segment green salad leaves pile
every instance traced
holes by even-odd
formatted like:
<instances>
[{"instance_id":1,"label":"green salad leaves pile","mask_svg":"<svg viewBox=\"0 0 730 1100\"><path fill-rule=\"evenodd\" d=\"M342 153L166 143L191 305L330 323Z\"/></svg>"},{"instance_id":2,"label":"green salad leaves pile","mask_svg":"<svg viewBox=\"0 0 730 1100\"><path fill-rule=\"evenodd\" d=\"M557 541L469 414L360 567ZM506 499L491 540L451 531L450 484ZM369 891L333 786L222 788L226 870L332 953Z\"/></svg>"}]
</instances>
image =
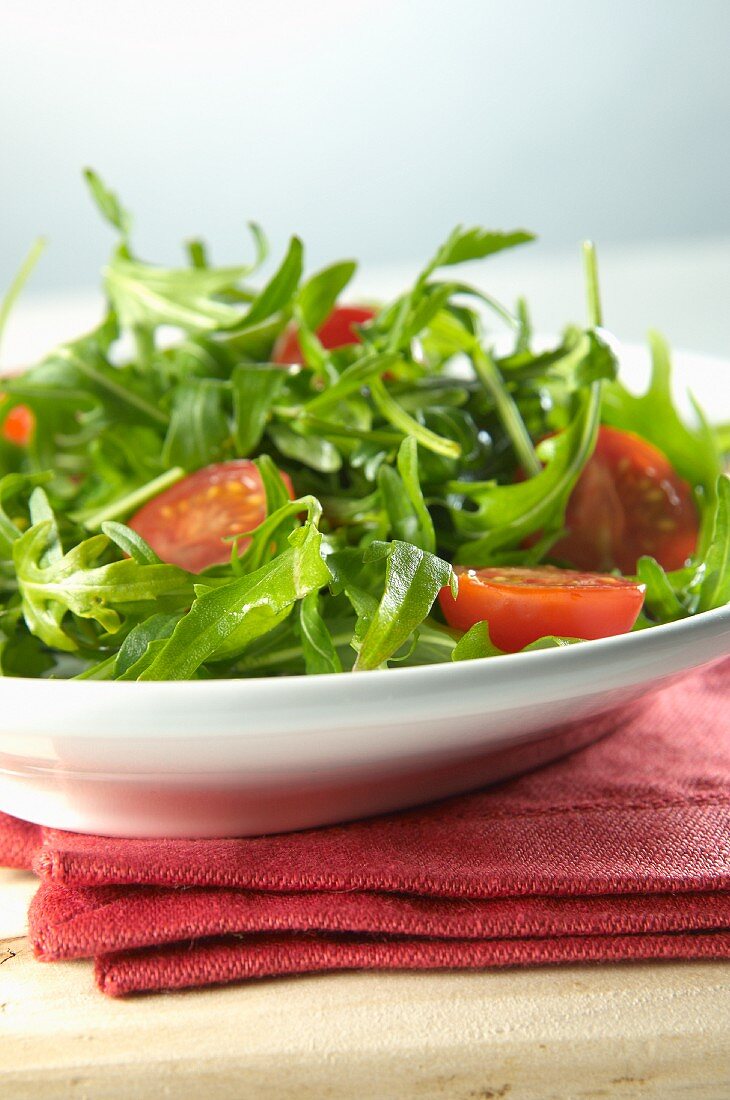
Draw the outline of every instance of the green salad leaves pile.
<instances>
[{"instance_id":1,"label":"green salad leaves pile","mask_svg":"<svg viewBox=\"0 0 730 1100\"><path fill-rule=\"evenodd\" d=\"M94 173L86 173L92 197L118 238L103 278L108 308L98 327L1 385L0 425L18 405L31 409L36 427L26 447L0 439L0 668L3 675L152 680L332 673L467 659L495 652L484 629L462 636L445 625L433 605L441 588L458 583L451 566L530 565L546 561L563 530L567 500L593 450L601 422L638 433L663 451L694 490L702 527L697 554L689 566L668 575L653 558L642 558L637 571L648 592L639 627L676 620L730 601L730 482L722 475L721 438L698 412L694 425L681 420L671 398L669 352L660 337L652 335L653 374L648 392L634 397L619 382L612 342L602 327L593 252L587 248L589 324L568 326L553 347L535 347L527 305L505 306L465 280L459 266L528 243L531 233L456 228L408 288L360 328L360 343L327 351L316 332L347 290L356 266L347 260L305 276L303 243L295 236L269 279L256 279L269 251L264 234L251 225L251 262L236 267L213 267L201 241L188 243L186 265L171 270L143 262L132 249L130 216ZM231 538L230 561L194 575L164 562L124 521L146 502L193 470L235 458L255 460L266 492L266 520L245 539ZM306 365L286 368L271 362L275 339L295 323ZM0 329L31 265L33 254L0 308ZM280 471L288 473L297 495L293 501Z\"/></svg>"}]
</instances>

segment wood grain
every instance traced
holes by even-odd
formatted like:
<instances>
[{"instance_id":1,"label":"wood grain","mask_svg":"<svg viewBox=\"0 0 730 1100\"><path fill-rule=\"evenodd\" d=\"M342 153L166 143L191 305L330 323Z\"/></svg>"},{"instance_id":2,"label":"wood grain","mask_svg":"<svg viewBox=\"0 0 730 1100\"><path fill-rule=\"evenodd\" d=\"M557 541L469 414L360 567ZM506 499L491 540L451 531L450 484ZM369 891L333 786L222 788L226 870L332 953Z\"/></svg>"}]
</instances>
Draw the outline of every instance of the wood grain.
<instances>
[{"instance_id":1,"label":"wood grain","mask_svg":"<svg viewBox=\"0 0 730 1100\"><path fill-rule=\"evenodd\" d=\"M730 966L706 963L581 966L483 973L322 975L120 1001L109 1000L94 989L90 963L43 964L35 961L23 935L25 910L35 884L30 876L0 870L0 1094L4 1100L144 1100L168 1096L181 1100L262 1097L272 1100L438 1100L493 1100L585 1100L642 1098L724 1100L730 1095Z\"/></svg>"}]
</instances>

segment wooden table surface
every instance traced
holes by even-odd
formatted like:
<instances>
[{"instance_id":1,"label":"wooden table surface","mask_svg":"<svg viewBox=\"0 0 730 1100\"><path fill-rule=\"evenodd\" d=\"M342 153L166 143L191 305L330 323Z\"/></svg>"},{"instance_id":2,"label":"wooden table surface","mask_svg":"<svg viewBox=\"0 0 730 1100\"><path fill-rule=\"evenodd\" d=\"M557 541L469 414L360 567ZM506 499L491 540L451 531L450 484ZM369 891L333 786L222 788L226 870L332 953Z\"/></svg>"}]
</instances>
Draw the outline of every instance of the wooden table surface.
<instances>
[{"instance_id":1,"label":"wooden table surface","mask_svg":"<svg viewBox=\"0 0 730 1100\"><path fill-rule=\"evenodd\" d=\"M3 1100L137 1100L265 1097L269 1100L371 1100L491 1100L587 1100L603 1098L726 1099L730 1096L730 966L705 962L562 967L477 973L396 974L358 973L260 981L223 988L114 1001L95 991L90 962L45 964L35 961L24 935L26 909L36 883L28 874L0 870L0 1095Z\"/></svg>"}]
</instances>

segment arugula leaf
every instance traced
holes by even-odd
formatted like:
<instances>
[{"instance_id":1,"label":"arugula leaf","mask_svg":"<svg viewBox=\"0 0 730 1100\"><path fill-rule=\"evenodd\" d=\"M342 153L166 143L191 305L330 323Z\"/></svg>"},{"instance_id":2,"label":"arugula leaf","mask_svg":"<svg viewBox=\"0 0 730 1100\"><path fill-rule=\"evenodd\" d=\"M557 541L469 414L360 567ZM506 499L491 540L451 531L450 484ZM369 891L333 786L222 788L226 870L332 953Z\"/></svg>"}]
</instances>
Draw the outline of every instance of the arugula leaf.
<instances>
[{"instance_id":1,"label":"arugula leaf","mask_svg":"<svg viewBox=\"0 0 730 1100\"><path fill-rule=\"evenodd\" d=\"M35 487L46 484L51 480L52 475L48 473L28 475L17 473L10 473L0 478L0 560L12 560L13 550L13 545L21 536L21 529L8 515L6 509L7 502L21 494L28 493Z\"/></svg>"},{"instance_id":2,"label":"arugula leaf","mask_svg":"<svg viewBox=\"0 0 730 1100\"><path fill-rule=\"evenodd\" d=\"M395 538L412 544L433 554L436 549L436 540L433 522L424 501L418 474L417 444L413 438L409 437L402 441L397 460L398 472L388 465L381 466L378 475L378 484L389 519L391 529Z\"/></svg>"},{"instance_id":3,"label":"arugula leaf","mask_svg":"<svg viewBox=\"0 0 730 1100\"><path fill-rule=\"evenodd\" d=\"M716 504L711 537L705 556L697 572L694 582L700 581L697 609L699 612L721 607L730 602L730 478L722 475L717 482Z\"/></svg>"},{"instance_id":4,"label":"arugula leaf","mask_svg":"<svg viewBox=\"0 0 730 1100\"><path fill-rule=\"evenodd\" d=\"M118 252L104 271L104 284L122 326L132 329L154 329L165 324L191 332L212 332L232 327L241 322L241 310L218 300L218 296L248 274L249 268L245 266L230 268L186 268L174 269L154 268Z\"/></svg>"},{"instance_id":5,"label":"arugula leaf","mask_svg":"<svg viewBox=\"0 0 730 1100\"><path fill-rule=\"evenodd\" d=\"M299 604L298 632L301 643L307 674L325 674L342 672L342 664L327 626L319 611L319 597L317 592L310 592Z\"/></svg>"},{"instance_id":6,"label":"arugula leaf","mask_svg":"<svg viewBox=\"0 0 730 1100\"><path fill-rule=\"evenodd\" d=\"M128 239L131 229L131 217L127 210L122 206L116 194L107 188L98 175L92 168L85 168L83 174L93 199L102 215L113 227L117 229L124 240Z\"/></svg>"},{"instance_id":7,"label":"arugula leaf","mask_svg":"<svg viewBox=\"0 0 730 1100\"><path fill-rule=\"evenodd\" d=\"M35 267L46 245L45 238L38 238L31 247L5 294L0 300L0 345L2 344L2 340L7 321L13 307Z\"/></svg>"},{"instance_id":8,"label":"arugula leaf","mask_svg":"<svg viewBox=\"0 0 730 1100\"><path fill-rule=\"evenodd\" d=\"M192 678L318 673L455 659L489 651L484 629L462 639L428 617L440 586L455 582L449 561L471 565L535 563L548 554L561 533L567 499L594 446L602 406L604 420L654 442L695 490L702 521L701 541L690 565L668 575L650 558L637 567L648 591L642 627L720 605L730 597L728 487L717 483L721 432L682 422L671 403L668 350L652 336L654 363L649 393L635 398L618 385L610 338L603 333L595 248L584 244L589 327L568 326L557 346L536 353L526 303L509 310L487 291L434 273L527 242L532 234L458 227L402 295L379 306L356 344L326 350L315 335L354 275L355 263L342 260L304 278L302 243L294 236L272 277L256 288L248 278L267 256L265 237L253 224L254 262L245 265L214 267L201 240L188 241L184 268L157 267L132 252L130 217L115 194L88 171L91 196L120 239L103 274L111 307L96 330L59 348L21 377L2 379L0 402L0 671L87 679ZM138 535L120 521L193 470L215 461L252 456L267 500L264 521L231 541L231 558L195 578L164 564ZM284 369L272 363L277 338L290 322L296 325L305 363ZM35 425L27 447L8 438L8 417L25 404ZM506 326L512 350L499 357L485 337L493 325ZM37 253L36 248L0 308L0 327Z\"/></svg>"},{"instance_id":9,"label":"arugula leaf","mask_svg":"<svg viewBox=\"0 0 730 1100\"><path fill-rule=\"evenodd\" d=\"M608 383L605 387L601 419L611 426L634 432L654 445L665 454L679 475L694 485L702 485L709 497L713 496L721 464L716 438L700 409L696 406L698 422L695 428L687 424L679 417L673 402L671 390L671 360L667 344L657 332L650 332L649 339L652 356L652 369L649 387L642 396L634 396L617 381Z\"/></svg>"},{"instance_id":10,"label":"arugula leaf","mask_svg":"<svg viewBox=\"0 0 730 1100\"><path fill-rule=\"evenodd\" d=\"M110 521L101 523L102 532L123 552L139 564L160 564L160 559L144 539L135 531L121 523Z\"/></svg>"},{"instance_id":11,"label":"arugula leaf","mask_svg":"<svg viewBox=\"0 0 730 1100\"><path fill-rule=\"evenodd\" d=\"M162 452L163 463L169 467L180 467L191 472L215 461L221 457L224 443L230 438L230 429L225 407L225 394L221 384L209 379L195 379L176 388L172 403L170 423Z\"/></svg>"},{"instance_id":12,"label":"arugula leaf","mask_svg":"<svg viewBox=\"0 0 730 1100\"><path fill-rule=\"evenodd\" d=\"M139 662L143 662L151 644L169 638L180 619L180 613L163 613L152 615L134 627L127 636L114 660L113 673L116 679L125 678L127 673L134 670Z\"/></svg>"},{"instance_id":13,"label":"arugula leaf","mask_svg":"<svg viewBox=\"0 0 730 1100\"><path fill-rule=\"evenodd\" d=\"M406 542L394 541L388 551L385 586L381 600L369 623L367 630L361 642L354 667L355 671L377 668L383 665L404 643L429 612L441 588L451 583L453 572L448 563Z\"/></svg>"},{"instance_id":14,"label":"arugula leaf","mask_svg":"<svg viewBox=\"0 0 730 1100\"><path fill-rule=\"evenodd\" d=\"M302 434L282 422L270 425L268 434L278 450L287 458L324 473L338 472L342 465L342 457L338 448L326 439Z\"/></svg>"},{"instance_id":15,"label":"arugula leaf","mask_svg":"<svg viewBox=\"0 0 730 1100\"><path fill-rule=\"evenodd\" d=\"M208 660L223 660L243 651L252 643L279 624L298 600L328 583L330 575L321 555L321 534L312 522L290 535L290 546L270 562L245 577L204 593L196 599L189 613L180 620L172 635L137 677L142 680L187 680Z\"/></svg>"},{"instance_id":16,"label":"arugula leaf","mask_svg":"<svg viewBox=\"0 0 730 1100\"><path fill-rule=\"evenodd\" d=\"M595 383L581 401L578 413L565 431L544 441L537 450L545 465L539 474L525 481L506 485L499 485L492 482L452 483L452 491L476 503L476 511L457 510L454 514L456 526L463 533L473 537L458 548L456 559L458 563L473 566L484 566L495 560L498 552L517 547L529 536L542 528L557 536L562 526L568 497L594 447L597 436L601 394L601 383Z\"/></svg>"},{"instance_id":17,"label":"arugula leaf","mask_svg":"<svg viewBox=\"0 0 730 1100\"><path fill-rule=\"evenodd\" d=\"M239 324L239 328L244 329L257 325L283 310L291 307L292 299L300 281L303 265L303 245L297 237L292 237L288 250L279 268L269 282L255 299L245 317Z\"/></svg>"},{"instance_id":18,"label":"arugula leaf","mask_svg":"<svg viewBox=\"0 0 730 1100\"><path fill-rule=\"evenodd\" d=\"M424 280L438 268L460 264L472 260L481 259L498 252L535 240L534 234L524 230L515 230L510 232L490 231L477 227L469 228L457 226L426 267L420 278Z\"/></svg>"},{"instance_id":19,"label":"arugula leaf","mask_svg":"<svg viewBox=\"0 0 730 1100\"><path fill-rule=\"evenodd\" d=\"M487 621L475 623L462 637L453 650L451 659L455 662L497 656L508 655L496 646L491 640ZM553 636L545 636L525 646L520 652L526 652L545 649L558 648L580 643L582 639Z\"/></svg>"},{"instance_id":20,"label":"arugula leaf","mask_svg":"<svg viewBox=\"0 0 730 1100\"><path fill-rule=\"evenodd\" d=\"M301 411L307 415L321 415L323 411L330 409L355 393L359 393L366 384L372 385L376 379L396 365L399 358L396 354L387 353L383 354L368 354L344 370L338 379L321 393L307 401Z\"/></svg>"},{"instance_id":21,"label":"arugula leaf","mask_svg":"<svg viewBox=\"0 0 730 1100\"><path fill-rule=\"evenodd\" d=\"M287 376L280 366L275 365L241 364L235 368L231 378L233 393L234 419L234 439L238 455L244 457L252 453L260 443L266 429L272 406L283 389Z\"/></svg>"},{"instance_id":22,"label":"arugula leaf","mask_svg":"<svg viewBox=\"0 0 730 1100\"><path fill-rule=\"evenodd\" d=\"M274 489L271 469L273 465L267 455L263 462L259 459L258 464L267 494L267 518L250 533L250 544L238 561L238 572L245 573L256 571L279 552L282 536L288 541L292 536L293 522L306 509L308 525L317 526L321 517L321 505L314 497L303 497L293 501L288 498L271 512L270 507L280 499L278 491Z\"/></svg>"},{"instance_id":23,"label":"arugula leaf","mask_svg":"<svg viewBox=\"0 0 730 1100\"><path fill-rule=\"evenodd\" d=\"M49 646L64 651L72 651L78 648L77 643L61 625L68 611L80 618L94 621L107 632L113 633L120 628L122 615L133 609L144 611L151 603L169 601L178 606L188 600L193 591L187 573L171 565L141 565L132 559L99 564L109 545L106 535L97 535L78 544L60 558L56 557L57 533L53 519L45 519L31 527L13 544L13 556L24 618L29 630Z\"/></svg>"},{"instance_id":24,"label":"arugula leaf","mask_svg":"<svg viewBox=\"0 0 730 1100\"><path fill-rule=\"evenodd\" d=\"M655 623L671 622L686 616L724 606L730 602L730 480L725 474L718 479L716 490L713 495L714 505L708 513L711 535L704 549L701 544L688 567L668 573L651 557L642 557L638 564L638 576L646 585L645 609Z\"/></svg>"},{"instance_id":25,"label":"arugula leaf","mask_svg":"<svg viewBox=\"0 0 730 1100\"><path fill-rule=\"evenodd\" d=\"M426 449L445 457L458 458L461 454L460 445L453 440L442 437L421 424L408 414L389 393L380 378L374 378L370 386L373 401L384 418L407 436L412 436Z\"/></svg>"},{"instance_id":26,"label":"arugula leaf","mask_svg":"<svg viewBox=\"0 0 730 1100\"><path fill-rule=\"evenodd\" d=\"M343 261L329 266L309 278L301 287L297 296L296 311L301 323L312 331L316 331L327 318L335 305L339 296L351 280L358 265L353 261Z\"/></svg>"}]
</instances>

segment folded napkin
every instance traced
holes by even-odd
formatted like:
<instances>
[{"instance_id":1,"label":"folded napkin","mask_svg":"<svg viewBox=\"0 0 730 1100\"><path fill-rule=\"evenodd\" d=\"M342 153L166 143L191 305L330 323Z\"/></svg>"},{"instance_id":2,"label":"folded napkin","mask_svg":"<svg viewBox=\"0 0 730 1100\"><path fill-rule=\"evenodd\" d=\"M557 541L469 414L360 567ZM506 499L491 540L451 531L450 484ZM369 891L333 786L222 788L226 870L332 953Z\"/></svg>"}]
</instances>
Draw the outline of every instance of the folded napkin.
<instances>
[{"instance_id":1,"label":"folded napkin","mask_svg":"<svg viewBox=\"0 0 730 1100\"><path fill-rule=\"evenodd\" d=\"M683 678L643 704L600 721L611 736L553 765L492 788L406 812L340 826L260 838L212 840L128 840L79 835L38 827L0 815L0 864L33 867L42 881L30 909L30 936L39 959L94 957L99 988L112 995L203 985L255 977L352 968L464 968L583 961L662 958L730 958L730 659Z\"/></svg>"}]
</instances>

